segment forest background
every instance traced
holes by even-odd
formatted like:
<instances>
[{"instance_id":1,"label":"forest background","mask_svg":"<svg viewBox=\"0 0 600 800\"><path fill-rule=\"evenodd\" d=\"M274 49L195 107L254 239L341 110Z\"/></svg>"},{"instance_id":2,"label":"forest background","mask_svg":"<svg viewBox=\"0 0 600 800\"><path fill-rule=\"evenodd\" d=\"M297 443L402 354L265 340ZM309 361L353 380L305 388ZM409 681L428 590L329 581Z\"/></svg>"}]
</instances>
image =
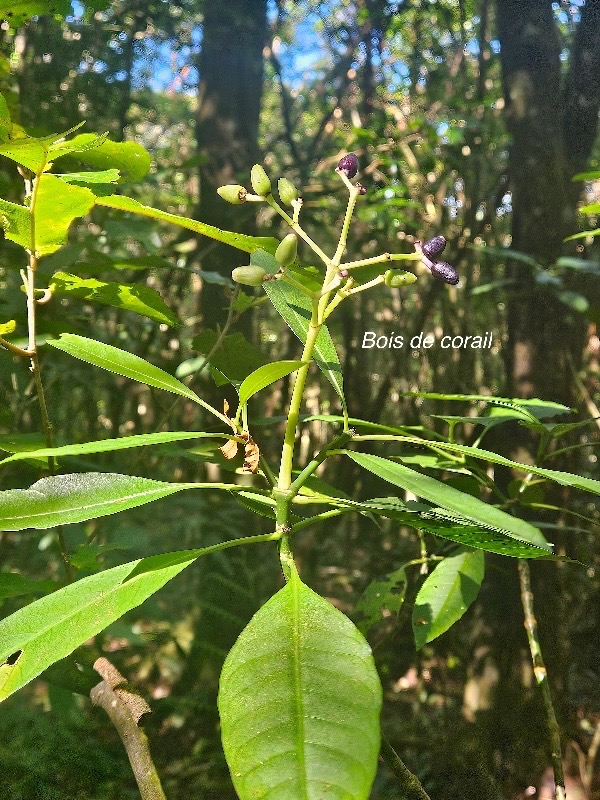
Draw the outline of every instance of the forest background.
<instances>
[{"instance_id":1,"label":"forest background","mask_svg":"<svg viewBox=\"0 0 600 800\"><path fill-rule=\"evenodd\" d=\"M345 201L333 170L346 151L358 153L365 188L349 248L356 259L384 251L411 253L414 241L441 234L449 241L444 257L457 268L462 281L450 288L416 266L419 282L403 291L381 287L346 304L330 327L341 356L350 415L389 425L426 426L468 444L476 438L477 425L454 419L467 413L465 403L414 396L419 392L543 398L571 406L583 424L562 441L551 467L600 478L594 443L598 440L600 272L597 220L600 189L597 130L600 101L600 10L596 3L493 0L333 0L327 3L251 0L118 1L56 4L59 14L26 20L8 16L0 28L0 87L19 123L36 135L64 130L86 120L84 131L108 132L112 140L141 142L153 156L149 173L125 189L140 202L231 230L282 237L287 231L268 208L228 206L215 192L224 183L247 183L251 165L260 161L272 176L284 175L302 187L305 224L322 246L332 246ZM434 798L523 798L544 792L548 752L542 706L531 672L514 562L492 557L482 592L459 624L416 653L409 620L420 576L411 579L405 599L367 630L386 697L384 733ZM276 566L252 552L231 552L207 559L94 639L93 652L107 654L153 706L145 724L168 797L235 798L221 749L214 695L223 658L250 617L281 582ZM86 278L115 278L157 290L173 315L160 322L64 293L39 311L40 341L66 330L91 336L137 354L184 380L220 408L231 392L198 367L226 322L231 270L242 263L238 251L166 225L98 208L72 231L69 246L43 261L43 275L77 268ZM550 527L557 551L586 564L536 563L533 578L542 640L563 735L571 796L600 797L594 762L600 743L600 591L597 542L598 500L541 482L531 487L530 506L537 504L536 523ZM0 787L10 800L137 797L137 791L118 738L89 700L47 675L0 706ZM104 372L43 348L41 358L54 429L63 443L128 434L202 427L198 409ZM250 525L248 509L205 494L184 496L67 529L72 566L83 573L144 555L222 541ZM295 548L303 580L359 622L358 600L370 584L420 553L414 534L378 528L365 518L343 519L302 533ZM40 421L29 372L0 348L0 446L9 451L41 444ZM212 478L227 466L197 446L183 451L165 446L127 463L127 472L180 481ZM64 569L51 536L25 537L3 532L0 536L3 569L50 582ZM298 358L298 342L265 303L237 319L234 327L272 360ZM23 301L14 245L3 241L0 253L0 320L22 318ZM273 448L290 393L286 377L256 401L262 450ZM525 463L536 454L517 423L488 431L487 446ZM330 467L326 479L356 499L370 496L369 479L342 463ZM314 374L307 388L305 414L339 413L337 397ZM441 349L440 336L480 335L493 332L490 349ZM10 161L0 163L1 196L18 203L23 186ZM300 452L308 457L326 441L325 424L316 419L304 426ZM405 347L393 350L361 347L367 330L405 336ZM34 482L37 466L22 461L17 471L2 472L2 489ZM392 771L382 765L372 798L399 799ZM3 617L18 608L25 598L8 587L1 598ZM407 346L420 331L437 337L429 350ZM452 485L468 490L468 476L449 475ZM119 456L105 460L118 472Z\"/></svg>"}]
</instances>

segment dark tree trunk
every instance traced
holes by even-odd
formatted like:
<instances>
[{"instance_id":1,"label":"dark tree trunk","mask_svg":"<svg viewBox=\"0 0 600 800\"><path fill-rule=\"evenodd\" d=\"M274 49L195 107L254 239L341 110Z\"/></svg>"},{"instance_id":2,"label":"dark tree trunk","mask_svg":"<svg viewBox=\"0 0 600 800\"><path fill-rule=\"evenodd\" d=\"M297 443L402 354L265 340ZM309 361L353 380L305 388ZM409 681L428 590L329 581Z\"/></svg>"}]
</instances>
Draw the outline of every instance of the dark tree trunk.
<instances>
[{"instance_id":1,"label":"dark tree trunk","mask_svg":"<svg viewBox=\"0 0 600 800\"><path fill-rule=\"evenodd\" d=\"M267 0L230 0L226 3L216 0L204 0L203 38L199 63L199 105L197 123L198 152L201 157L199 219L215 226L253 233L255 206L230 206L216 195L217 186L231 183L247 183L251 167L258 159L257 139L263 82L263 50L267 33ZM202 258L202 269L227 275L244 260L241 253L227 246L209 244L211 249ZM204 326L211 327L223 319L223 294L220 288L205 284L201 304Z\"/></svg>"},{"instance_id":2,"label":"dark tree trunk","mask_svg":"<svg viewBox=\"0 0 600 800\"><path fill-rule=\"evenodd\" d=\"M529 254L544 266L554 263L561 254L564 237L573 231L580 185L572 184L572 175L586 166L597 131L597 120L600 103L600 9L596 3L584 7L573 45L570 69L564 84L561 78L561 46L550 0L531 0L527 4L514 0L497 0L497 17L503 75L507 125L512 138L510 161L513 212L512 225L512 249ZM537 396L573 404L571 365L580 363L585 330L582 318L561 302L552 288L536 283L534 271L520 262L510 266L510 276L517 281L518 290L509 303L506 357L508 392L517 396Z\"/></svg>"}]
</instances>

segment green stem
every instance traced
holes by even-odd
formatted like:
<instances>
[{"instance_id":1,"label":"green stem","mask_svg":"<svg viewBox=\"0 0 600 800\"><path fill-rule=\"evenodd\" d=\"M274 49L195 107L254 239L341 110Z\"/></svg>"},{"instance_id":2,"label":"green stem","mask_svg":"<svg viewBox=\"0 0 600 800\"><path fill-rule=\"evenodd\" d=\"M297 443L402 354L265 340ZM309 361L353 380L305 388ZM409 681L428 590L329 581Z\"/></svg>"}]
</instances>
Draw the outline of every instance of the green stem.
<instances>
[{"instance_id":1,"label":"green stem","mask_svg":"<svg viewBox=\"0 0 600 800\"><path fill-rule=\"evenodd\" d=\"M332 267L338 268L346 248L349 229L351 220L357 200L359 196L360 192L358 188L348 182L344 181L347 185L349 189L349 197L338 245L334 256L330 263Z\"/></svg>"},{"instance_id":2,"label":"green stem","mask_svg":"<svg viewBox=\"0 0 600 800\"><path fill-rule=\"evenodd\" d=\"M265 199L270 206L285 220L295 233L303 239L325 264L329 269L331 261L325 253L303 229L296 220L291 217L287 213L275 200L272 195L268 195Z\"/></svg>"},{"instance_id":3,"label":"green stem","mask_svg":"<svg viewBox=\"0 0 600 800\"><path fill-rule=\"evenodd\" d=\"M335 509L315 515L291 526L291 532L293 533L318 523L355 510L356 509L345 509Z\"/></svg>"},{"instance_id":4,"label":"green stem","mask_svg":"<svg viewBox=\"0 0 600 800\"><path fill-rule=\"evenodd\" d=\"M562 751L560 731L553 703L546 669L537 632L537 623L533 607L533 594L531 588L530 571L528 563L525 559L518 559L518 569L522 604L524 612L524 623L528 639L536 682L540 688L545 709L551 754L551 760L554 776L556 800L562 800L566 798L562 758Z\"/></svg>"},{"instance_id":5,"label":"green stem","mask_svg":"<svg viewBox=\"0 0 600 800\"><path fill-rule=\"evenodd\" d=\"M387 252L377 256L340 264L340 269L349 270L355 269L361 267L396 261L416 261L421 259L421 255L417 253L405 254L392 254Z\"/></svg>"},{"instance_id":6,"label":"green stem","mask_svg":"<svg viewBox=\"0 0 600 800\"><path fill-rule=\"evenodd\" d=\"M330 451L339 448L343 448L352 437L353 434L349 431L344 431L323 447L313 458L290 485L289 489L293 498L307 481L307 480L326 459L329 455Z\"/></svg>"},{"instance_id":7,"label":"green stem","mask_svg":"<svg viewBox=\"0 0 600 800\"><path fill-rule=\"evenodd\" d=\"M10 352L21 357L27 358L31 358L33 354L30 350L21 348L8 341L1 336L0 337L0 345Z\"/></svg>"},{"instance_id":8,"label":"green stem","mask_svg":"<svg viewBox=\"0 0 600 800\"><path fill-rule=\"evenodd\" d=\"M397 778L403 800L431 800L416 775L409 770L393 748L387 738L383 735L380 755L382 760Z\"/></svg>"}]
</instances>

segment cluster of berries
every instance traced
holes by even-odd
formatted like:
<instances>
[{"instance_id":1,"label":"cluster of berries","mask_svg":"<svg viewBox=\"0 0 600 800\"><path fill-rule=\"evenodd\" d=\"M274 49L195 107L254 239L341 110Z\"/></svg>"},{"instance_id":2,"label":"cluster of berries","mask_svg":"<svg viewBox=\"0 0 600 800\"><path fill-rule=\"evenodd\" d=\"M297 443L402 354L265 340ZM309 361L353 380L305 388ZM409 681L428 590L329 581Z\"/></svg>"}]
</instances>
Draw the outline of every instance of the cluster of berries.
<instances>
[{"instance_id":1,"label":"cluster of berries","mask_svg":"<svg viewBox=\"0 0 600 800\"><path fill-rule=\"evenodd\" d=\"M459 276L455 268L445 261L438 260L445 248L446 244L446 238L440 235L434 237L423 244L419 242L415 242L415 248L421 255L422 263L431 271L432 275L451 285L456 285L459 281Z\"/></svg>"}]
</instances>

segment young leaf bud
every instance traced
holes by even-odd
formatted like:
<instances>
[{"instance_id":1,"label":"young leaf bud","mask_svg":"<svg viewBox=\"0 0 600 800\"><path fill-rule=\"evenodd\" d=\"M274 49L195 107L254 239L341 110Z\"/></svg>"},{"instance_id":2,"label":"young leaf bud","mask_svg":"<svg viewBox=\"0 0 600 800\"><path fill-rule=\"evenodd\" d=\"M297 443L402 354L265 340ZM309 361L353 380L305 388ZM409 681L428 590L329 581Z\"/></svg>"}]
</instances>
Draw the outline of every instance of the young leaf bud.
<instances>
[{"instance_id":1,"label":"young leaf bud","mask_svg":"<svg viewBox=\"0 0 600 800\"><path fill-rule=\"evenodd\" d=\"M422 251L425 256L433 261L437 260L444 250L446 245L446 238L440 235L441 236L436 236L424 243L421 248Z\"/></svg>"},{"instance_id":2,"label":"young leaf bud","mask_svg":"<svg viewBox=\"0 0 600 800\"><path fill-rule=\"evenodd\" d=\"M267 273L263 268L257 265L248 265L235 268L232 272L232 278L236 283L249 286L260 286Z\"/></svg>"},{"instance_id":3,"label":"young leaf bud","mask_svg":"<svg viewBox=\"0 0 600 800\"><path fill-rule=\"evenodd\" d=\"M387 270L384 276L385 283L388 287L397 288L403 286L412 284L417 281L417 277L412 273L400 270Z\"/></svg>"},{"instance_id":4,"label":"young leaf bud","mask_svg":"<svg viewBox=\"0 0 600 800\"><path fill-rule=\"evenodd\" d=\"M344 173L350 179L356 176L358 169L358 158L353 152L341 158L337 166L337 170Z\"/></svg>"},{"instance_id":5,"label":"young leaf bud","mask_svg":"<svg viewBox=\"0 0 600 800\"><path fill-rule=\"evenodd\" d=\"M298 242L296 234L290 233L284 237L278 246L275 252L275 257L280 266L286 267L293 263L297 254L297 246Z\"/></svg>"},{"instance_id":6,"label":"young leaf bud","mask_svg":"<svg viewBox=\"0 0 600 800\"><path fill-rule=\"evenodd\" d=\"M218 188L217 192L223 199L232 204L241 204L246 202L247 191L242 185L226 185Z\"/></svg>"},{"instance_id":7,"label":"young leaf bud","mask_svg":"<svg viewBox=\"0 0 600 800\"><path fill-rule=\"evenodd\" d=\"M367 189L361 183L357 182L355 185L358 190L360 195L363 196L367 194Z\"/></svg>"},{"instance_id":8,"label":"young leaf bud","mask_svg":"<svg viewBox=\"0 0 600 800\"><path fill-rule=\"evenodd\" d=\"M278 180L278 190L281 201L286 205L290 205L299 197L298 192L293 183L286 178L283 177Z\"/></svg>"},{"instance_id":9,"label":"young leaf bud","mask_svg":"<svg viewBox=\"0 0 600 800\"><path fill-rule=\"evenodd\" d=\"M271 182L264 169L261 165L255 164L251 170L251 183L255 193L260 196L265 196L271 193Z\"/></svg>"},{"instance_id":10,"label":"young leaf bud","mask_svg":"<svg viewBox=\"0 0 600 800\"><path fill-rule=\"evenodd\" d=\"M446 262L440 261L439 262L433 263L430 269L432 274L433 275L438 278L449 284L454 285L458 284L459 280L459 276L455 268Z\"/></svg>"}]
</instances>

